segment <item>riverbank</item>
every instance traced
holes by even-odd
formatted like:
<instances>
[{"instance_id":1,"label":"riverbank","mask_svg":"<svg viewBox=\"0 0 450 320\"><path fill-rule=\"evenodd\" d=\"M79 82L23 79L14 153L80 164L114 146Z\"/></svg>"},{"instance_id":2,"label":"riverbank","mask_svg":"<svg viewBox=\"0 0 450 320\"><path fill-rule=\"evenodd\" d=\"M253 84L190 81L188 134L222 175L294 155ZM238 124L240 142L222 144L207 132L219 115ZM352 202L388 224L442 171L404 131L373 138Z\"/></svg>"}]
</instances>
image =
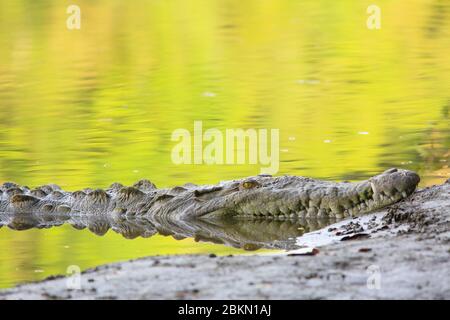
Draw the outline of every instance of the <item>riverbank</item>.
<instances>
[{"instance_id":1,"label":"riverbank","mask_svg":"<svg viewBox=\"0 0 450 320\"><path fill-rule=\"evenodd\" d=\"M280 254L231 256L195 255L149 257L136 260L105 265L81 273L79 289L71 289L74 278L55 277L39 282L21 285L11 289L0 291L0 299L356 299L386 298L391 299L450 299L450 282L448 271L450 267L450 181L444 184L420 190L407 199L383 211L368 216L345 221L299 238L310 248Z\"/></svg>"}]
</instances>

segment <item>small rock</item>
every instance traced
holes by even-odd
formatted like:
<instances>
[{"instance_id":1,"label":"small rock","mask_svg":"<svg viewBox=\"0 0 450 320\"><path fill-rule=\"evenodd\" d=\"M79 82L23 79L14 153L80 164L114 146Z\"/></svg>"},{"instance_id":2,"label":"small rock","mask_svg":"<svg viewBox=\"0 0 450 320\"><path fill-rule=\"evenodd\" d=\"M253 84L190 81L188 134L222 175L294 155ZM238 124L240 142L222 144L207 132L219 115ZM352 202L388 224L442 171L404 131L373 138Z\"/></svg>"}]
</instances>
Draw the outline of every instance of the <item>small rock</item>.
<instances>
[{"instance_id":1,"label":"small rock","mask_svg":"<svg viewBox=\"0 0 450 320\"><path fill-rule=\"evenodd\" d=\"M317 255L320 251L316 248L304 248L288 254L288 256L312 256Z\"/></svg>"},{"instance_id":2,"label":"small rock","mask_svg":"<svg viewBox=\"0 0 450 320\"><path fill-rule=\"evenodd\" d=\"M153 266L156 266L160 264L160 261L158 260L154 260L153 262Z\"/></svg>"},{"instance_id":3,"label":"small rock","mask_svg":"<svg viewBox=\"0 0 450 320\"><path fill-rule=\"evenodd\" d=\"M365 233L355 233L357 234L348 235L341 238L341 241L346 241L351 240L362 239L369 238L370 236L369 234Z\"/></svg>"}]
</instances>

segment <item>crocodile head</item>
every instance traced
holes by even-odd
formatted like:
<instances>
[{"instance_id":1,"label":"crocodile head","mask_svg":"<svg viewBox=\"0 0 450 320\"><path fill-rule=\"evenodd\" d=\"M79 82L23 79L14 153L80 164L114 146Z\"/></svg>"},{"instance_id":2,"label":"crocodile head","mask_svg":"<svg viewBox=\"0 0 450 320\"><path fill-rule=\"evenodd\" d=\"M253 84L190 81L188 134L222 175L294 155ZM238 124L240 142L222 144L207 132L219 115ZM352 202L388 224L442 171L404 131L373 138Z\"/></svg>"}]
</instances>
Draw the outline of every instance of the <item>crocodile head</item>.
<instances>
[{"instance_id":1,"label":"crocodile head","mask_svg":"<svg viewBox=\"0 0 450 320\"><path fill-rule=\"evenodd\" d=\"M185 213L190 216L211 217L226 215L248 217L257 217L273 219L325 217L334 217L339 218L358 215L379 209L399 201L409 196L416 188L420 180L419 176L412 171L393 168L362 182L353 183L347 182L330 182L301 177L290 176L274 177L262 175L239 180L223 182L217 185L195 190L190 202L186 202Z\"/></svg>"}]
</instances>

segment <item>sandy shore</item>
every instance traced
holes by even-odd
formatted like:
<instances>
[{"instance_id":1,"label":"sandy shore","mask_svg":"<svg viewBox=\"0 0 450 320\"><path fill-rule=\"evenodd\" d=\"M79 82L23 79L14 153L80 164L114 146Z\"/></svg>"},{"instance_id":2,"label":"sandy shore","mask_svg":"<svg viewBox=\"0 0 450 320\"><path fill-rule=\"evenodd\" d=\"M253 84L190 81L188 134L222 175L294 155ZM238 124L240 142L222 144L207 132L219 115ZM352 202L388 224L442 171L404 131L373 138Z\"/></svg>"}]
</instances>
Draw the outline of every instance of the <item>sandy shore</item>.
<instances>
[{"instance_id":1,"label":"sandy shore","mask_svg":"<svg viewBox=\"0 0 450 320\"><path fill-rule=\"evenodd\" d=\"M336 224L298 239L317 249L306 249L283 254L265 255L222 256L192 255L151 257L106 265L84 271L80 276L80 289L73 289L74 278L57 277L0 291L0 299L352 299L356 298L421 299L450 299L450 182L422 190L408 199L376 214Z\"/></svg>"}]
</instances>

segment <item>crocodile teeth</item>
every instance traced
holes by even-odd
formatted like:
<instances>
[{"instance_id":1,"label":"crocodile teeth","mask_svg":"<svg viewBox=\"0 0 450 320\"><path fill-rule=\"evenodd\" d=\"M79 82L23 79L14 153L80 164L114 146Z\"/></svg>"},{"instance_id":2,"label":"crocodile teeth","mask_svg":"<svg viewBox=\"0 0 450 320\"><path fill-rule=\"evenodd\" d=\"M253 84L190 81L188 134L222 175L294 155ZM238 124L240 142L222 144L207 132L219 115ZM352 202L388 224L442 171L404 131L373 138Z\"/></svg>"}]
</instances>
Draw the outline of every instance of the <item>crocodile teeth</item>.
<instances>
[{"instance_id":1,"label":"crocodile teeth","mask_svg":"<svg viewBox=\"0 0 450 320\"><path fill-rule=\"evenodd\" d=\"M308 209L306 217L314 217L316 216L318 211L315 207L312 206Z\"/></svg>"},{"instance_id":2,"label":"crocodile teeth","mask_svg":"<svg viewBox=\"0 0 450 320\"><path fill-rule=\"evenodd\" d=\"M401 193L403 198L406 198L407 197L407 193L404 191Z\"/></svg>"},{"instance_id":3,"label":"crocodile teeth","mask_svg":"<svg viewBox=\"0 0 450 320\"><path fill-rule=\"evenodd\" d=\"M327 211L325 209L321 208L320 210L319 208L318 217L327 217Z\"/></svg>"},{"instance_id":4,"label":"crocodile teeth","mask_svg":"<svg viewBox=\"0 0 450 320\"><path fill-rule=\"evenodd\" d=\"M301 218L305 217L306 213L306 211L304 210L302 210L298 212L297 215L297 216Z\"/></svg>"},{"instance_id":5,"label":"crocodile teeth","mask_svg":"<svg viewBox=\"0 0 450 320\"><path fill-rule=\"evenodd\" d=\"M287 207L283 206L280 206L279 209L283 214L288 214L290 211Z\"/></svg>"}]
</instances>

